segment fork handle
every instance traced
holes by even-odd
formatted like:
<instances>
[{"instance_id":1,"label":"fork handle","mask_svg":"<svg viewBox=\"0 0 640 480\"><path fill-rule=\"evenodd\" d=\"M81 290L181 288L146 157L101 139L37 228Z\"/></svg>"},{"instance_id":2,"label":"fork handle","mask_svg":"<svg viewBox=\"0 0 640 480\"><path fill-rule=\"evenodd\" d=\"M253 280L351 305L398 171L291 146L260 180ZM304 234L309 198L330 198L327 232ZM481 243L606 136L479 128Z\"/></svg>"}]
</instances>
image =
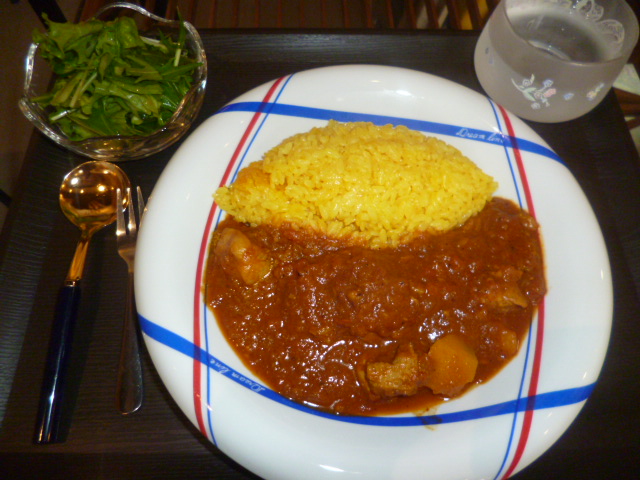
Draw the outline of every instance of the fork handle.
<instances>
[{"instance_id":1,"label":"fork handle","mask_svg":"<svg viewBox=\"0 0 640 480\"><path fill-rule=\"evenodd\" d=\"M79 281L67 282L62 287L59 294L48 350L43 381L41 388L39 407L36 422L35 443L44 444L62 442L66 433L66 423L68 419L64 395L66 386L70 355L81 292Z\"/></svg>"},{"instance_id":2,"label":"fork handle","mask_svg":"<svg viewBox=\"0 0 640 480\"><path fill-rule=\"evenodd\" d=\"M128 279L128 287L125 311L121 350L118 369L116 396L117 408L124 415L131 414L140 408L143 398L143 379L137 323L134 290L133 272L129 272Z\"/></svg>"}]
</instances>

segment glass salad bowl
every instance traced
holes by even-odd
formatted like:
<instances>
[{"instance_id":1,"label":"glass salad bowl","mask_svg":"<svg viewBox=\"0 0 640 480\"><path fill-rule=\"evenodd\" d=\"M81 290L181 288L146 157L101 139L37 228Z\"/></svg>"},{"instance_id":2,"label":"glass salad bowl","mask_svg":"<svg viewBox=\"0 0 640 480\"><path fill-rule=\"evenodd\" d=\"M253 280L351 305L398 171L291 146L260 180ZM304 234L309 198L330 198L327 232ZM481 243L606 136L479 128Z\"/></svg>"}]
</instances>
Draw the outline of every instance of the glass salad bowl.
<instances>
[{"instance_id":1,"label":"glass salad bowl","mask_svg":"<svg viewBox=\"0 0 640 480\"><path fill-rule=\"evenodd\" d=\"M74 139L64 132L57 120L67 112L52 114L51 107L45 107L40 100L51 88L52 80L55 76L52 66L38 52L41 46L38 42L31 44L28 51L23 94L19 102L19 106L24 115L45 135L59 145L78 154L99 160L122 161L143 158L158 152L171 145L185 134L197 116L203 102L207 76L207 62L201 38L193 25L185 21L182 33L180 27L181 22L164 19L149 12L140 6L123 2L118 2L107 5L98 11L94 18L99 20L110 21L117 17L126 15L134 20L145 42L162 43L157 39L168 38L176 42L181 34L184 39L184 45L188 50L188 56L198 64L192 72L193 82L171 116L159 128L143 134L97 134L88 138ZM99 79L102 72L95 72ZM109 117L108 111L102 117Z\"/></svg>"}]
</instances>

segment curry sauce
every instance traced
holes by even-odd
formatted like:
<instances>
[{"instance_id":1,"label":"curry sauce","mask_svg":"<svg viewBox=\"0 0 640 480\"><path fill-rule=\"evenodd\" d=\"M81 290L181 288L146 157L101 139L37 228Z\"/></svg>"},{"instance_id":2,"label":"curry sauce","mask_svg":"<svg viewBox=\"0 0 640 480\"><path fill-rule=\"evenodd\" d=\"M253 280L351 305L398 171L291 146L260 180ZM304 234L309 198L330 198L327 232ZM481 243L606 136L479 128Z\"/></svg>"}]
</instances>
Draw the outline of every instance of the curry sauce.
<instances>
[{"instance_id":1,"label":"curry sauce","mask_svg":"<svg viewBox=\"0 0 640 480\"><path fill-rule=\"evenodd\" d=\"M422 411L449 398L458 396L475 384L487 381L517 354L537 306L545 293L543 258L537 223L531 216L510 201L494 197L483 210L460 227L441 234L424 233L399 247L374 249L354 245L286 225L249 226L228 217L217 228L206 268L205 297L228 341L247 366L271 388L294 401L341 414L363 415Z\"/></svg>"}]
</instances>

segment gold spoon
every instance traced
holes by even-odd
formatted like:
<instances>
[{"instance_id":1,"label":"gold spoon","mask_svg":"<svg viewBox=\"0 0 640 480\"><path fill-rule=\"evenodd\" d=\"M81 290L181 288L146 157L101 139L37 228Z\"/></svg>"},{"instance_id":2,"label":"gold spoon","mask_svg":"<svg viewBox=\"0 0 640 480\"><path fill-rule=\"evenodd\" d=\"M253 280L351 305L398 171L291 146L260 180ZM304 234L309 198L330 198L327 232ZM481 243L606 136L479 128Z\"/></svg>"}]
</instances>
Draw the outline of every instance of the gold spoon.
<instances>
[{"instance_id":1,"label":"gold spoon","mask_svg":"<svg viewBox=\"0 0 640 480\"><path fill-rule=\"evenodd\" d=\"M119 187L123 192L131 184L124 172L117 166L108 162L98 161L91 161L79 165L66 175L60 188L59 200L62 211L71 222L80 228L81 234L65 281L60 291L50 341L40 399L40 403L37 420L35 442L41 444L63 441L64 433L61 429L61 421L63 417L64 393L74 327L80 298L80 285L90 240L95 232L115 221L118 206L116 192Z\"/></svg>"}]
</instances>

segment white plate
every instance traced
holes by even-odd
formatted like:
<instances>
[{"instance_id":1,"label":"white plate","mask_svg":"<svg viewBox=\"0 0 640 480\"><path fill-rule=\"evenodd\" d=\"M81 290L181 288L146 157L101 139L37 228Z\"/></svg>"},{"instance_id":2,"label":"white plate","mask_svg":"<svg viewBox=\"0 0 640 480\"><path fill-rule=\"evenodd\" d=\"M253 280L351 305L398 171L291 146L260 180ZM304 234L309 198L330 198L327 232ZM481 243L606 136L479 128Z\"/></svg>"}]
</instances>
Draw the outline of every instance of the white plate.
<instances>
[{"instance_id":1,"label":"white plate","mask_svg":"<svg viewBox=\"0 0 640 480\"><path fill-rule=\"evenodd\" d=\"M554 443L575 418L594 387L606 353L612 318L612 289L609 264L601 232L589 204L572 175L546 143L526 125L484 97L460 85L423 73L391 67L353 65L315 69L277 79L242 95L204 122L183 144L167 166L153 191L139 236L136 263L136 298L146 344L158 371L177 404L206 437L236 461L265 479L319 479L352 477L371 479L495 479L509 476L531 463ZM264 386L240 361L220 334L216 321L201 299L201 273L210 234L221 215L211 196L221 183L231 181L239 168L257 159L285 138L331 120L402 124L452 143L500 183L497 195L513 199L534 214L541 225L547 268L548 293L518 356L497 376L458 399L439 406L433 414L421 417L409 414L387 417L336 417L292 404Z\"/></svg>"}]
</instances>

